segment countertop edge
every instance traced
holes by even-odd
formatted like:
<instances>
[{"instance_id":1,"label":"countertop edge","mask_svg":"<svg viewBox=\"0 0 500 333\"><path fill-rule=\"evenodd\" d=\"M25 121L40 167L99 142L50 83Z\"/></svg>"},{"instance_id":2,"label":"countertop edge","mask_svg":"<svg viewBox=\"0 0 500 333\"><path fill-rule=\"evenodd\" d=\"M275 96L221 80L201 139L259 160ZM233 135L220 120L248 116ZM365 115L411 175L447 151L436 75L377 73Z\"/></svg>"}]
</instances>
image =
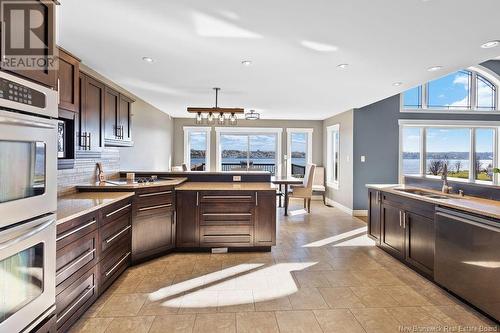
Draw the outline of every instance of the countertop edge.
<instances>
[{"instance_id":1,"label":"countertop edge","mask_svg":"<svg viewBox=\"0 0 500 333\"><path fill-rule=\"evenodd\" d=\"M122 196L118 198L112 199L108 202L102 203L94 206L90 208L84 209L60 219L58 217L56 220L56 224L58 225L69 221L84 215L90 213L108 206L120 201L134 196L136 194L133 192L112 192L115 193L120 193L123 195ZM64 201L64 196L61 197L57 200L63 199ZM91 192L86 192L89 193Z\"/></svg>"}]
</instances>

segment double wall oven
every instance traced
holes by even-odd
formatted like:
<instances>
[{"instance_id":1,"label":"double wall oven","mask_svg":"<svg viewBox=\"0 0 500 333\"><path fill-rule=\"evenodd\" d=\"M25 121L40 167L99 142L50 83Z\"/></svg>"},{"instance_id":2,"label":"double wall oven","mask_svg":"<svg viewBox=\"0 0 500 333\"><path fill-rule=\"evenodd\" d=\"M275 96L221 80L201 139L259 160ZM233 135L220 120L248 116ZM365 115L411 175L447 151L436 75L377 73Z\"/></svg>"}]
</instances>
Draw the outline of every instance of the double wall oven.
<instances>
[{"instance_id":1,"label":"double wall oven","mask_svg":"<svg viewBox=\"0 0 500 333\"><path fill-rule=\"evenodd\" d=\"M28 330L43 320L53 310L55 302L55 267L57 188L57 112L58 92L45 87L0 71L0 332L20 332Z\"/></svg>"}]
</instances>

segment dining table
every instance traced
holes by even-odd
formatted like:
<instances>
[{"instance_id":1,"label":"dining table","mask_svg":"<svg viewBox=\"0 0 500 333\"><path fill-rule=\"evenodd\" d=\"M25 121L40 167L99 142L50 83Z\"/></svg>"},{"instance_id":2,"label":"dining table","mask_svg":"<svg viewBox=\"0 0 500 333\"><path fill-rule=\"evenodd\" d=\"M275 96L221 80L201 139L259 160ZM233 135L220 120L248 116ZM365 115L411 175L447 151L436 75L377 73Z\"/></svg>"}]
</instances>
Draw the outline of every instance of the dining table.
<instances>
[{"instance_id":1,"label":"dining table","mask_svg":"<svg viewBox=\"0 0 500 333\"><path fill-rule=\"evenodd\" d=\"M303 184L303 179L290 176L275 176L271 177L271 183L272 183L279 186L279 192L281 193L282 191L282 187L284 187L284 215L288 217L288 206L289 186L292 185L298 185ZM280 207L282 207L281 204L281 194L280 193L279 208Z\"/></svg>"}]
</instances>

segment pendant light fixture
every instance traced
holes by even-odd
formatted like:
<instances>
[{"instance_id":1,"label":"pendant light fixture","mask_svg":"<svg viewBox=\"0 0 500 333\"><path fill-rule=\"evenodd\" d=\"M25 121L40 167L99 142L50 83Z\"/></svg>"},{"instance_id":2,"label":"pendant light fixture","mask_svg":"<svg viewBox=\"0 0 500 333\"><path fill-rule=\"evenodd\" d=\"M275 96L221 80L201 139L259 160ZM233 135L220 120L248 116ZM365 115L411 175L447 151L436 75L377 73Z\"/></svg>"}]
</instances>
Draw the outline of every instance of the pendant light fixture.
<instances>
[{"instance_id":1,"label":"pendant light fixture","mask_svg":"<svg viewBox=\"0 0 500 333\"><path fill-rule=\"evenodd\" d=\"M258 113L254 110L249 110L249 112L245 113L245 119L248 120L256 120L260 119L260 113Z\"/></svg>"},{"instance_id":2,"label":"pendant light fixture","mask_svg":"<svg viewBox=\"0 0 500 333\"><path fill-rule=\"evenodd\" d=\"M188 107L187 110L190 113L195 113L195 124L199 125L203 123L203 114L207 113L208 115L206 119L208 125L213 125L217 119L218 124L223 125L226 123L226 117L230 125L237 125L237 114L244 114L244 108L224 108L218 107L218 94L221 88L214 87L215 93L215 107ZM226 114L229 115L231 116L226 116Z\"/></svg>"}]
</instances>

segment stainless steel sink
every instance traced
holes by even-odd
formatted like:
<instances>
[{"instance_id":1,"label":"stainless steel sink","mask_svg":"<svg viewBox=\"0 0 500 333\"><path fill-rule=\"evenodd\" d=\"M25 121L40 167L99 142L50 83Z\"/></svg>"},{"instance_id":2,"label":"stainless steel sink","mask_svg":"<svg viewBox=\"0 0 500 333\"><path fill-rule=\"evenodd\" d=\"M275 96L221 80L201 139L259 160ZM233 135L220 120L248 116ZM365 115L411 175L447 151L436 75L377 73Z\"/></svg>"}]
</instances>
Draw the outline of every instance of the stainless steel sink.
<instances>
[{"instance_id":1,"label":"stainless steel sink","mask_svg":"<svg viewBox=\"0 0 500 333\"><path fill-rule=\"evenodd\" d=\"M413 194L433 199L439 199L443 200L444 199L449 199L453 197L437 194L436 193L418 189L409 189L399 188L395 188L395 190L402 192Z\"/></svg>"}]
</instances>

